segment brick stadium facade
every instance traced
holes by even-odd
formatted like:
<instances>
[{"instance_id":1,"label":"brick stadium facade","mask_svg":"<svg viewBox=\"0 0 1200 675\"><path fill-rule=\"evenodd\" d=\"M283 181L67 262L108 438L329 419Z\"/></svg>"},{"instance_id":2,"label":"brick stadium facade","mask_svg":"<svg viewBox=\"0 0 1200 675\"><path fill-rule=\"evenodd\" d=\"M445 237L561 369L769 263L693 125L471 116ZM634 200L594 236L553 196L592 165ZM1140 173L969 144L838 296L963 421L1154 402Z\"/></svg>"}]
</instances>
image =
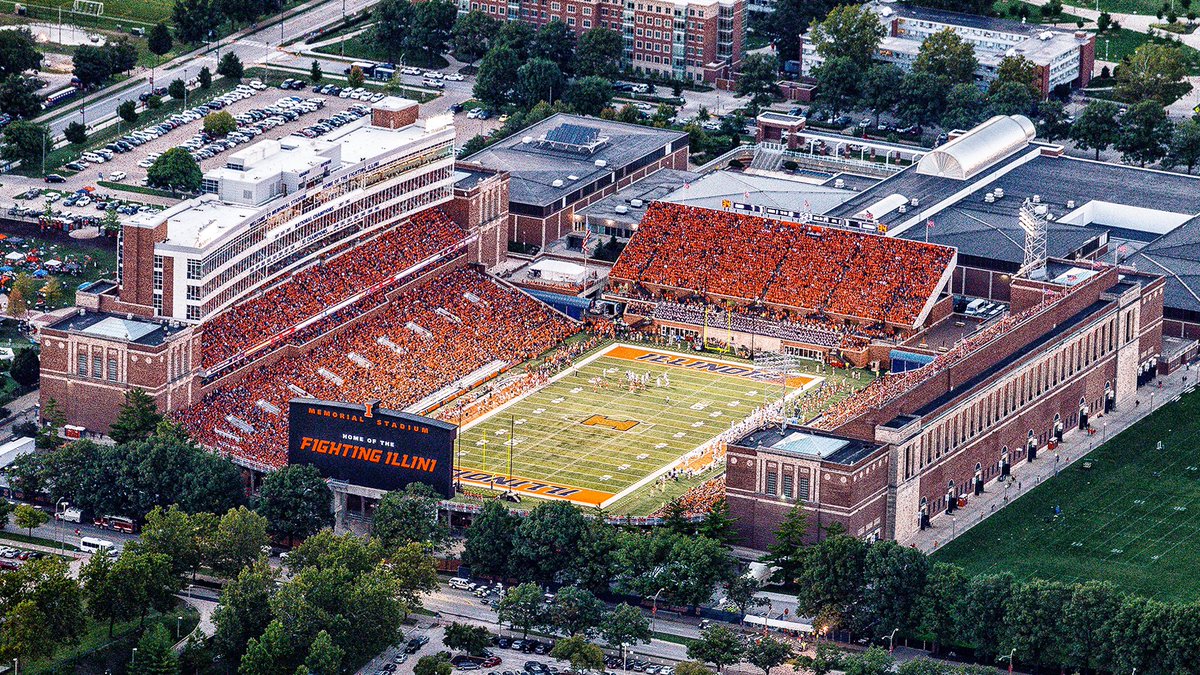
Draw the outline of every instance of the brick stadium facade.
<instances>
[{"instance_id":1,"label":"brick stadium facade","mask_svg":"<svg viewBox=\"0 0 1200 675\"><path fill-rule=\"evenodd\" d=\"M1019 278L1012 282L1012 313L1031 312L1023 321L878 407L868 400L860 413L814 435L840 439L858 451L825 458L773 448L780 438L778 430L759 430L730 445L727 460L727 497L746 545L764 550L787 512L798 503L807 511L811 538L819 537L819 529L837 521L853 536L906 540L921 527L922 518L954 508L957 497L980 491L1019 461L1037 461L1038 451L1057 441L1058 435L1074 432L1105 411L1134 404L1138 386L1151 377L1162 346L1163 278L1110 267L1098 267L1095 275L1072 287L1055 303L1038 308L1046 294L1065 290L1051 283Z\"/></svg>"}]
</instances>

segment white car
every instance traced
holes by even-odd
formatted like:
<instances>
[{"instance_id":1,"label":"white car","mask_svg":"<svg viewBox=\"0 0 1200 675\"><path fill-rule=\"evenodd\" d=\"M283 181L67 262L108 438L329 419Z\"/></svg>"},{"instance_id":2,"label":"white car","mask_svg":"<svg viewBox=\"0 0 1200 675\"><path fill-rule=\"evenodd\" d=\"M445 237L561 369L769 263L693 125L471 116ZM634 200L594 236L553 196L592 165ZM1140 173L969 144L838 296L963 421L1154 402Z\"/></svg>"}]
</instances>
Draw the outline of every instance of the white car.
<instances>
[{"instance_id":1,"label":"white car","mask_svg":"<svg viewBox=\"0 0 1200 675\"><path fill-rule=\"evenodd\" d=\"M109 179L114 182L118 182L124 180L127 176L126 172L121 171L117 171L110 174Z\"/></svg>"},{"instance_id":2,"label":"white car","mask_svg":"<svg viewBox=\"0 0 1200 675\"><path fill-rule=\"evenodd\" d=\"M76 206L82 207L90 205L92 203L92 199L87 196L83 196L76 202Z\"/></svg>"},{"instance_id":3,"label":"white car","mask_svg":"<svg viewBox=\"0 0 1200 675\"><path fill-rule=\"evenodd\" d=\"M465 79L463 75L458 73L453 73L445 75L444 79L451 81L464 81Z\"/></svg>"},{"instance_id":4,"label":"white car","mask_svg":"<svg viewBox=\"0 0 1200 675\"><path fill-rule=\"evenodd\" d=\"M150 168L154 164L154 160L147 158L138 162L137 166L141 168Z\"/></svg>"},{"instance_id":5,"label":"white car","mask_svg":"<svg viewBox=\"0 0 1200 675\"><path fill-rule=\"evenodd\" d=\"M407 75L420 75L422 71L418 68L414 67L405 67L401 69L401 73Z\"/></svg>"},{"instance_id":6,"label":"white car","mask_svg":"<svg viewBox=\"0 0 1200 675\"><path fill-rule=\"evenodd\" d=\"M443 79L446 76L442 73L437 71L429 71L425 73L425 76L432 79L439 80Z\"/></svg>"},{"instance_id":7,"label":"white car","mask_svg":"<svg viewBox=\"0 0 1200 675\"><path fill-rule=\"evenodd\" d=\"M249 82L250 87L256 90L261 90L266 89L266 86L261 80L255 79Z\"/></svg>"},{"instance_id":8,"label":"white car","mask_svg":"<svg viewBox=\"0 0 1200 675\"><path fill-rule=\"evenodd\" d=\"M101 156L91 152L82 153L81 157L86 161L93 164L103 163L105 160Z\"/></svg>"}]
</instances>

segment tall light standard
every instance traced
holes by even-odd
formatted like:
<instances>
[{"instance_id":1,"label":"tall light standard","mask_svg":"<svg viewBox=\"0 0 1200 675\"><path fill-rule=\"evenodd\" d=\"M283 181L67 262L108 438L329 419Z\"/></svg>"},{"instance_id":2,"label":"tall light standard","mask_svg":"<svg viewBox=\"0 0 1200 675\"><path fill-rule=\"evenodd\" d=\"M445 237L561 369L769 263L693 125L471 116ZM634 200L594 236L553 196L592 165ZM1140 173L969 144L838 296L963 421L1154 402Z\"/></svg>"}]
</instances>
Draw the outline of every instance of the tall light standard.
<instances>
[{"instance_id":1,"label":"tall light standard","mask_svg":"<svg viewBox=\"0 0 1200 675\"><path fill-rule=\"evenodd\" d=\"M894 653L894 637L898 631L898 627L893 630L889 636L889 653Z\"/></svg>"},{"instance_id":2,"label":"tall light standard","mask_svg":"<svg viewBox=\"0 0 1200 675\"><path fill-rule=\"evenodd\" d=\"M1007 656L1000 656L998 660L1003 660L1007 659L1009 663L1008 670L1009 674L1013 673L1013 663L1016 649L1014 647Z\"/></svg>"},{"instance_id":3,"label":"tall light standard","mask_svg":"<svg viewBox=\"0 0 1200 675\"><path fill-rule=\"evenodd\" d=\"M656 624L657 606L657 601L661 593L664 592L665 588L660 588L654 595L652 601L652 635L655 631Z\"/></svg>"},{"instance_id":4,"label":"tall light standard","mask_svg":"<svg viewBox=\"0 0 1200 675\"><path fill-rule=\"evenodd\" d=\"M60 547L60 555L65 552L65 530L62 525L62 517L70 502L64 499L56 503L55 522L56 531L59 535Z\"/></svg>"},{"instance_id":5,"label":"tall light standard","mask_svg":"<svg viewBox=\"0 0 1200 675\"><path fill-rule=\"evenodd\" d=\"M133 649L132 647L131 665L135 665L136 663L136 657L138 650L135 646Z\"/></svg>"}]
</instances>

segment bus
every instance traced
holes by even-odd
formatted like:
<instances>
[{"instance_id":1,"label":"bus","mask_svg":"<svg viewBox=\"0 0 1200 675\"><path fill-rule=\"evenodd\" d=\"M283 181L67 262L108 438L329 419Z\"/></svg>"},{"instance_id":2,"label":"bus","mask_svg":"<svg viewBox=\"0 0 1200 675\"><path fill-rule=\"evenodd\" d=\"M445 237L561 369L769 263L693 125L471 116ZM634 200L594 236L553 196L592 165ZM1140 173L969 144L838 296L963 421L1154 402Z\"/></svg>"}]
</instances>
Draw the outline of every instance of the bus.
<instances>
[{"instance_id":1,"label":"bus","mask_svg":"<svg viewBox=\"0 0 1200 675\"><path fill-rule=\"evenodd\" d=\"M94 553L103 552L109 555L116 555L116 547L113 541L103 539L85 536L80 539L80 549L85 552L90 553Z\"/></svg>"},{"instance_id":2,"label":"bus","mask_svg":"<svg viewBox=\"0 0 1200 675\"><path fill-rule=\"evenodd\" d=\"M372 77L377 64L370 62L366 62L356 61L344 69L344 74L349 75L353 68L358 67L365 77Z\"/></svg>"},{"instance_id":3,"label":"bus","mask_svg":"<svg viewBox=\"0 0 1200 675\"><path fill-rule=\"evenodd\" d=\"M53 92L46 96L42 109L48 109L60 104L78 95L79 89L74 86L69 86Z\"/></svg>"}]
</instances>

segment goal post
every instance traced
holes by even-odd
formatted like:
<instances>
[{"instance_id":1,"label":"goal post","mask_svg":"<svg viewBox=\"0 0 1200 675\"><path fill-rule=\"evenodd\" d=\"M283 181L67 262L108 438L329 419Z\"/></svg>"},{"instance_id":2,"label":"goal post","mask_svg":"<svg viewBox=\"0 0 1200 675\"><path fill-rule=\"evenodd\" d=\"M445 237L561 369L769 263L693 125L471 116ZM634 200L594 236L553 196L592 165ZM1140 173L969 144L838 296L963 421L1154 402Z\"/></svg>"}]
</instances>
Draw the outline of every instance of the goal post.
<instances>
[{"instance_id":1,"label":"goal post","mask_svg":"<svg viewBox=\"0 0 1200 675\"><path fill-rule=\"evenodd\" d=\"M73 0L73 5L72 10L74 13L94 16L102 16L104 11L104 3L98 0Z\"/></svg>"}]
</instances>

